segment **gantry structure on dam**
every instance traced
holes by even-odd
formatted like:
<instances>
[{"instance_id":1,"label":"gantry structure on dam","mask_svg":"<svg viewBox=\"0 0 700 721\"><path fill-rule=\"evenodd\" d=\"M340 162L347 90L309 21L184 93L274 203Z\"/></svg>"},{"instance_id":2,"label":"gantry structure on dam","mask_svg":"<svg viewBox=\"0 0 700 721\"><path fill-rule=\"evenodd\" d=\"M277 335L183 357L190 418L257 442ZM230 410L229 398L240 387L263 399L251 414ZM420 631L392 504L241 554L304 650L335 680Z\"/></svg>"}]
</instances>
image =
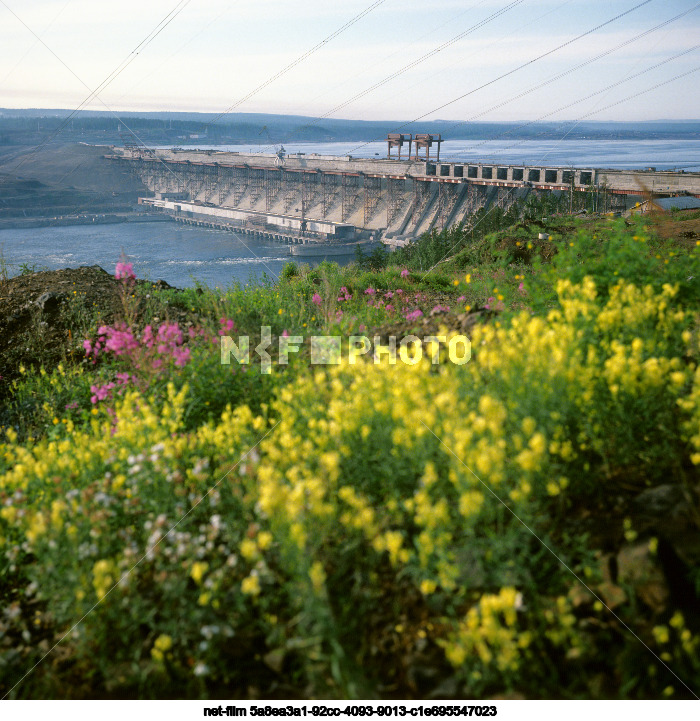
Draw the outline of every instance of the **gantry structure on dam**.
<instances>
[{"instance_id":1,"label":"gantry structure on dam","mask_svg":"<svg viewBox=\"0 0 700 721\"><path fill-rule=\"evenodd\" d=\"M429 157L430 143L422 143L427 157L371 159L313 154L263 154L174 149L157 151L113 147L105 157L135 173L155 196L141 201L163 209L178 219L251 232L272 233L277 229L286 229L279 239L297 236L347 240L350 227L357 238L371 234L398 246L434 229L439 230L466 220L476 209L498 206L504 209L534 193L567 193L571 209L586 207L602 212L624 210L647 193L663 196L690 194L700 198L700 173L609 170L603 169L452 162ZM393 146L389 138L389 155Z\"/></svg>"}]
</instances>

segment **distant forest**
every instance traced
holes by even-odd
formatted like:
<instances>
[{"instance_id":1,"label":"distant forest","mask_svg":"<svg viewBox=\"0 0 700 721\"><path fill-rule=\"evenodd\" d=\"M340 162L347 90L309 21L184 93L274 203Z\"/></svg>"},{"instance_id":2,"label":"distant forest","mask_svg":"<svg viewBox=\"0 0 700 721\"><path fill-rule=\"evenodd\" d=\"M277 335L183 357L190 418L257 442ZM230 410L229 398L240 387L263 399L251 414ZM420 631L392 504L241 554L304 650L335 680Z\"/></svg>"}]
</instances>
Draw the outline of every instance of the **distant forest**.
<instances>
[{"instance_id":1,"label":"distant forest","mask_svg":"<svg viewBox=\"0 0 700 721\"><path fill-rule=\"evenodd\" d=\"M565 132L570 139L700 139L700 120L677 121L601 122L578 123L565 121L548 123L512 122L480 122L432 121L413 124L406 121L367 121L322 119L300 116L245 113L231 113L212 123L216 115L209 113L119 113L119 120L108 112L85 111L68 120L72 111L56 109L32 109L22 110L0 109L0 145L22 145L45 141L56 133L55 142L106 142L117 145L134 141L130 129L148 144L174 145L196 141L206 144L266 143L383 140L389 132L442 134L444 139L487 139L507 132L514 139L560 139Z\"/></svg>"}]
</instances>

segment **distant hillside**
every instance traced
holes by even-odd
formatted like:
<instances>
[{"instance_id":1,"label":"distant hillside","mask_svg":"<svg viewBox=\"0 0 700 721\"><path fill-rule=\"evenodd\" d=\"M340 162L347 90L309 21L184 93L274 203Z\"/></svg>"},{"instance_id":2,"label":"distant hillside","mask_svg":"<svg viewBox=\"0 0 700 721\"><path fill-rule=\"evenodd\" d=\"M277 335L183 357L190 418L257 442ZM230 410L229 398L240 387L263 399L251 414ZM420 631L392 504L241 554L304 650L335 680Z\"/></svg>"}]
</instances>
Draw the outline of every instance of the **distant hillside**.
<instances>
[{"instance_id":1,"label":"distant hillside","mask_svg":"<svg viewBox=\"0 0 700 721\"><path fill-rule=\"evenodd\" d=\"M46 140L61 128L56 140L66 142L87 141L119 144L129 137L129 127L149 144L173 144L194 139L205 140L210 144L227 144L271 141L276 143L294 141L365 141L383 139L388 132L427 133L442 134L445 139L486 139L507 132L514 139L558 139L566 132L569 139L700 139L700 120L673 120L575 123L571 122L534 123L516 122L467 122L457 125L455 121L436 120L414 124L404 120L366 121L326 118L322 120L304 116L251 113L231 113L210 124L217 115L212 113L162 112L119 112L120 121L107 111L82 111L61 127L72 111L65 109L0 109L0 145L28 145Z\"/></svg>"}]
</instances>

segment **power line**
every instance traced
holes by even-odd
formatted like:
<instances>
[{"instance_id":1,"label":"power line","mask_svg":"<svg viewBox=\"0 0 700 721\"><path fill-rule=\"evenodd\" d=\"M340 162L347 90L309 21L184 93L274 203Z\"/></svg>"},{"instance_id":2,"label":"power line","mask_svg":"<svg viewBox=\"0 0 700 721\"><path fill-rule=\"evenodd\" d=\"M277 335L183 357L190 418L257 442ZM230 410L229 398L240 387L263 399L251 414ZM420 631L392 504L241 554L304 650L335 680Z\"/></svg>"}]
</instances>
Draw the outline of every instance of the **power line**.
<instances>
[{"instance_id":1,"label":"power line","mask_svg":"<svg viewBox=\"0 0 700 721\"><path fill-rule=\"evenodd\" d=\"M515 35L520 36L525 29L532 25L539 23L542 19L555 12L557 12L575 0L562 0L558 5L535 17L523 24L519 24L517 30L501 35L490 42L494 46ZM424 85L426 81L422 78L400 92L405 95L413 89ZM483 54L483 50L475 49L474 52L460 58L460 61L469 58ZM443 73L448 73L459 61L451 63L449 67L444 67L438 72ZM390 98L395 96L400 93L398 91L392 95L384 96L385 101ZM432 73L431 78L436 77Z\"/></svg>"},{"instance_id":2,"label":"power line","mask_svg":"<svg viewBox=\"0 0 700 721\"><path fill-rule=\"evenodd\" d=\"M558 142L561 143L572 131L574 127L584 120L592 116L604 111L657 89L696 72L700 71L700 66L697 67L649 87L596 110L591 111L574 121L571 128L566 132ZM429 268L425 273L423 277L446 259L459 242L459 241L452 245L439 261ZM484 215L472 228L473 229L486 219L493 209L492 207ZM511 188L510 191L511 197L519 188ZM542 160L551 152L551 150L543 156Z\"/></svg>"},{"instance_id":3,"label":"power line","mask_svg":"<svg viewBox=\"0 0 700 721\"><path fill-rule=\"evenodd\" d=\"M368 69L373 69L398 54L404 53L420 41L446 25L453 24L457 19L483 5L488 0L482 0L478 4L467 8L463 10L446 21L434 27L430 30L411 41L400 48L384 56L381 60L373 61L359 72L353 75L352 78L346 78L343 83L339 83L334 87L339 87L345 84L349 81L361 77ZM307 103L311 103L320 98L327 96L328 91L323 91L312 98L308 99ZM567 0L568 3L573 0Z\"/></svg>"},{"instance_id":4,"label":"power line","mask_svg":"<svg viewBox=\"0 0 700 721\"><path fill-rule=\"evenodd\" d=\"M507 12L523 2L523 0L513 0L509 5L494 13L485 19L467 29L453 38L408 64L404 66L395 72L344 102L336 106L332 109L319 117L316 121L317 122L331 115L396 78L471 34Z\"/></svg>"},{"instance_id":5,"label":"power line","mask_svg":"<svg viewBox=\"0 0 700 721\"><path fill-rule=\"evenodd\" d=\"M500 108L531 93L543 88L569 75L574 72L595 62L651 34L676 21L699 8L700 2L693 7L633 37L626 40L612 48L601 53L528 89L521 92L514 96L472 116L466 120L460 121L446 128L445 132L470 122L484 115Z\"/></svg>"},{"instance_id":6,"label":"power line","mask_svg":"<svg viewBox=\"0 0 700 721\"><path fill-rule=\"evenodd\" d=\"M89 87L12 9L6 4L5 0L0 0L2 4L83 86L88 90L89 94L82 103L65 118L57 130L26 155L19 164L15 167L15 171L24 164L27 158L44 148L52 140L66 127L68 123L90 99L95 98L120 122L124 125L134 138L143 146L147 147L134 131L105 104L97 94L108 86L136 57L159 33L167 27L192 0L181 0L136 47L118 67L93 91Z\"/></svg>"},{"instance_id":7,"label":"power line","mask_svg":"<svg viewBox=\"0 0 700 721\"><path fill-rule=\"evenodd\" d=\"M115 101L115 105L146 80L158 71L173 58L181 53L181 51L207 30L212 25L220 19L226 14L231 11L232 7L237 3L225 6L219 14L215 16L197 32L175 50L172 54L149 73L140 76L138 82L134 84L131 88Z\"/></svg>"},{"instance_id":8,"label":"power line","mask_svg":"<svg viewBox=\"0 0 700 721\"><path fill-rule=\"evenodd\" d=\"M301 126L294 131L292 135L301 130L312 127L324 119L396 78L449 47L521 4L524 0L516 0L481 21L415 60L409 63L380 81L318 117L311 123Z\"/></svg>"},{"instance_id":9,"label":"power line","mask_svg":"<svg viewBox=\"0 0 700 721\"><path fill-rule=\"evenodd\" d=\"M603 88L578 99L568 103L537 118L522 124L488 140L483 140L468 149L473 150L483 145L488 142L491 142L541 121L550 116L563 111L603 93L607 92L631 80L641 76L670 62L694 51L700 49L700 43L677 54L630 75ZM506 150L515 147L525 141L521 141L503 149ZM580 118L578 122L584 118Z\"/></svg>"},{"instance_id":10,"label":"power line","mask_svg":"<svg viewBox=\"0 0 700 721\"><path fill-rule=\"evenodd\" d=\"M475 115L464 121L460 121L445 129L447 131L458 127L485 115L548 85L586 66L591 64L652 33L657 31L681 18L700 7L700 2L693 7L623 42L612 48L597 55L530 88ZM533 121L528 122L488 140L483 141L473 147L478 147L484 143L496 139L537 122L548 115L544 115ZM695 46L689 50L674 57L678 57L699 47Z\"/></svg>"},{"instance_id":11,"label":"power line","mask_svg":"<svg viewBox=\"0 0 700 721\"><path fill-rule=\"evenodd\" d=\"M11 69L7 72L0 82L0 86L13 74L16 69L25 59L37 45L38 41L35 39L34 43L26 50L22 57L18 59ZM67 0L61 9L56 14L44 29L43 34L46 34L55 22L65 10L72 1L73 0Z\"/></svg>"},{"instance_id":12,"label":"power line","mask_svg":"<svg viewBox=\"0 0 700 721\"><path fill-rule=\"evenodd\" d=\"M223 111L207 124L208 127L257 94L266 87L298 65L323 47L347 29L385 2L387 0L376 0L375 2L336 30L315 46L301 55L274 75L269 78L246 95Z\"/></svg>"},{"instance_id":13,"label":"power line","mask_svg":"<svg viewBox=\"0 0 700 721\"><path fill-rule=\"evenodd\" d=\"M463 94L451 100L396 128L393 132L397 132L420 120L493 84L527 67L544 58L549 56L591 34L652 2L652 0L644 0L644 1L627 10L571 39L546 52L541 54L534 58ZM358 146L350 151L351 153L367 145L372 142L376 142L381 139L374 139Z\"/></svg>"}]
</instances>

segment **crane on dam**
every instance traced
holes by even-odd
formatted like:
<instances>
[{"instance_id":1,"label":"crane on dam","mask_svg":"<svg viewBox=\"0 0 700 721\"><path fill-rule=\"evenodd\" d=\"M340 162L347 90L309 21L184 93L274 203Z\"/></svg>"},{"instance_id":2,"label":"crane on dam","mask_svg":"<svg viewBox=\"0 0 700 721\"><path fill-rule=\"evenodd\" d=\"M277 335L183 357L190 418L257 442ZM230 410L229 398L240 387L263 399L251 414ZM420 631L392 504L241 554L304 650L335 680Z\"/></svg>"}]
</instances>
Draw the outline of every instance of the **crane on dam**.
<instances>
[{"instance_id":1,"label":"crane on dam","mask_svg":"<svg viewBox=\"0 0 700 721\"><path fill-rule=\"evenodd\" d=\"M273 141L266 125L264 125L259 134L260 135L265 132L269 143L275 150L275 154L277 158L276 164L279 166L283 166L286 153L284 146L280 144L279 146Z\"/></svg>"}]
</instances>

